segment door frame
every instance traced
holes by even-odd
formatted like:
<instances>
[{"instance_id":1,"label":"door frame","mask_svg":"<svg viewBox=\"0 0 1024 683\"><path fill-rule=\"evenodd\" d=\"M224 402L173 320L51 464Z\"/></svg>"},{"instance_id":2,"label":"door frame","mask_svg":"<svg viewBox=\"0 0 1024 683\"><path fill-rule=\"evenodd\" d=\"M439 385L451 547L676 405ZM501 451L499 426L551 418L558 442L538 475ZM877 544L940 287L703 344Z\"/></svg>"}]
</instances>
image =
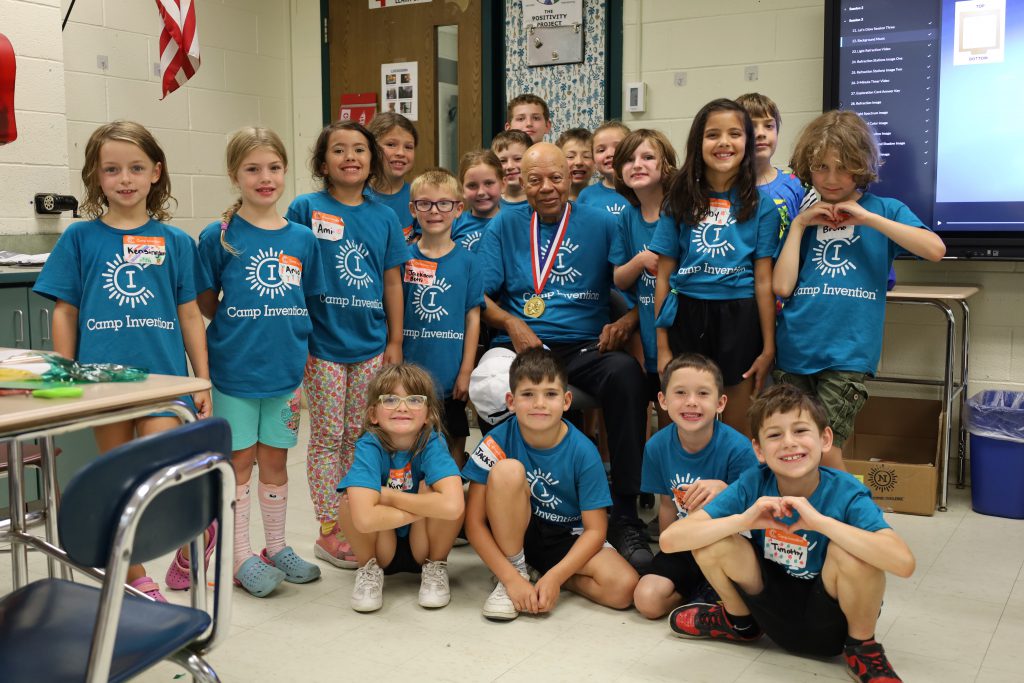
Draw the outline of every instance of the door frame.
<instances>
[{"instance_id":1,"label":"door frame","mask_svg":"<svg viewBox=\"0 0 1024 683\"><path fill-rule=\"evenodd\" d=\"M504 128L507 99L503 77L497 77L504 73L507 49L505 28L506 4L504 0L483 2L482 11L481 42L482 61L481 84L482 113L481 122L481 139L485 147L493 137ZM623 0L606 0L605 27L605 65L607 89L605 95L605 120L620 119L622 114L623 9ZM328 38L329 0L320 0L322 119L325 126L333 121L333 104L330 100L330 58Z\"/></svg>"}]
</instances>

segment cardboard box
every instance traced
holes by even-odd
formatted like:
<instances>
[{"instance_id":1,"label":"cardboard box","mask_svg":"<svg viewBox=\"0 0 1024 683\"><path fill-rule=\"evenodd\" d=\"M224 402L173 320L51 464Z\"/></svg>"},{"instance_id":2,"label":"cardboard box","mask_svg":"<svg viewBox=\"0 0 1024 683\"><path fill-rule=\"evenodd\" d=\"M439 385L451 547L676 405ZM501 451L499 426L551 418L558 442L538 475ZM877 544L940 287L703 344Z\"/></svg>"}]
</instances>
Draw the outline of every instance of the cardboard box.
<instances>
[{"instance_id":1,"label":"cardboard box","mask_svg":"<svg viewBox=\"0 0 1024 683\"><path fill-rule=\"evenodd\" d=\"M936 507L938 487L938 462L944 437L942 430L942 406L941 401L884 397L872 397L855 420L854 435L844 444L843 453L848 470L860 479L871 490L873 499L886 511L933 516Z\"/></svg>"}]
</instances>

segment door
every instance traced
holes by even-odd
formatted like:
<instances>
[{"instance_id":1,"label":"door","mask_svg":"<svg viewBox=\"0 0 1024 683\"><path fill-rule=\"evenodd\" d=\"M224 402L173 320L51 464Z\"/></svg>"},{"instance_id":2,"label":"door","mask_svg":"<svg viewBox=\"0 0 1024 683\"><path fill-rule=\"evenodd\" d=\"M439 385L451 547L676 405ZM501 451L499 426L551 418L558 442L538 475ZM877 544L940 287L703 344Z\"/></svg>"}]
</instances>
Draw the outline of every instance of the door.
<instances>
[{"instance_id":1,"label":"door","mask_svg":"<svg viewBox=\"0 0 1024 683\"><path fill-rule=\"evenodd\" d=\"M416 62L418 66L416 127L419 134L416 161L408 180L429 167L443 164L454 172L461 154L481 146L483 114L481 93L482 35L481 1L477 0L438 0L372 9L368 6L388 3L364 0L330 0L328 21L330 110L332 119L337 119L341 93L377 93L378 111L388 110L387 92L381 92L381 64L400 62Z\"/></svg>"}]
</instances>

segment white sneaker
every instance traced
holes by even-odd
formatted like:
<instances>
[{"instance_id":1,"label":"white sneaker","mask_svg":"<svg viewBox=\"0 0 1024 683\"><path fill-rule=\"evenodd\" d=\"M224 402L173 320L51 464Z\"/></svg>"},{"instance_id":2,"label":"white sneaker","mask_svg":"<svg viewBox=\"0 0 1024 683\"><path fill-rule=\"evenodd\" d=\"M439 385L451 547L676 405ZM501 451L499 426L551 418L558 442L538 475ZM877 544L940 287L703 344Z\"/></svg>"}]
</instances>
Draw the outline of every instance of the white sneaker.
<instances>
[{"instance_id":1,"label":"white sneaker","mask_svg":"<svg viewBox=\"0 0 1024 683\"><path fill-rule=\"evenodd\" d=\"M449 579L446 561L433 561L427 560L423 565L418 600L421 606L427 608L440 608L449 604L451 595L450 594Z\"/></svg>"},{"instance_id":2,"label":"white sneaker","mask_svg":"<svg viewBox=\"0 0 1024 683\"><path fill-rule=\"evenodd\" d=\"M495 620L502 620L506 621L516 619L519 614L507 592L505 585L499 581L486 600L482 612L484 617ZM529 580L528 574L521 574L528 582Z\"/></svg>"},{"instance_id":3,"label":"white sneaker","mask_svg":"<svg viewBox=\"0 0 1024 683\"><path fill-rule=\"evenodd\" d=\"M372 612L381 608L383 601L382 595L384 578L383 571L378 565L375 558L368 561L366 565L357 569L355 577L355 582L351 599L351 607L358 612Z\"/></svg>"}]
</instances>

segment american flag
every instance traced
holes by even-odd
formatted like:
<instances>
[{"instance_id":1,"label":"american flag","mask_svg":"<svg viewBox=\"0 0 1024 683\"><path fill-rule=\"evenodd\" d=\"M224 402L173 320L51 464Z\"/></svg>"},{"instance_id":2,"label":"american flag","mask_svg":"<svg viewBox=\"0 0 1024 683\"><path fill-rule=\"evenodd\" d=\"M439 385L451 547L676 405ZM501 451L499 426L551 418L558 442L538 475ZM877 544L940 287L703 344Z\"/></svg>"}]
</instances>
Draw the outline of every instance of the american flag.
<instances>
[{"instance_id":1,"label":"american flag","mask_svg":"<svg viewBox=\"0 0 1024 683\"><path fill-rule=\"evenodd\" d=\"M164 25L160 35L160 51L163 99L193 76L200 65L199 44L193 0L155 0Z\"/></svg>"}]
</instances>

